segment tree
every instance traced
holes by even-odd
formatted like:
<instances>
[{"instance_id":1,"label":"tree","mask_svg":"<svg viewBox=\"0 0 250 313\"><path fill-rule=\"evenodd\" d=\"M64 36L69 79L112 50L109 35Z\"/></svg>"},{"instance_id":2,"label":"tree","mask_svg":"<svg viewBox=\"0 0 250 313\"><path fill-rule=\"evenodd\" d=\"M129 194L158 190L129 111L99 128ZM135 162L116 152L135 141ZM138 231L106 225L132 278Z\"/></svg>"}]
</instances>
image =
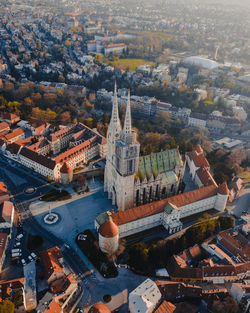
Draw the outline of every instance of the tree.
<instances>
[{"instance_id":1,"label":"tree","mask_svg":"<svg viewBox=\"0 0 250 313\"><path fill-rule=\"evenodd\" d=\"M104 113L102 117L102 122L105 124L109 124L109 119L110 121L109 115L106 113Z\"/></svg>"},{"instance_id":2,"label":"tree","mask_svg":"<svg viewBox=\"0 0 250 313\"><path fill-rule=\"evenodd\" d=\"M60 118L60 122L64 125L69 124L71 121L71 116L69 111L64 111L66 112L61 113Z\"/></svg>"},{"instance_id":3,"label":"tree","mask_svg":"<svg viewBox=\"0 0 250 313\"><path fill-rule=\"evenodd\" d=\"M239 312L239 308L237 302L231 296L227 296L222 300L214 300L210 306L209 304L209 308L212 313L222 313L220 312L227 313L235 313Z\"/></svg>"},{"instance_id":4,"label":"tree","mask_svg":"<svg viewBox=\"0 0 250 313\"><path fill-rule=\"evenodd\" d=\"M88 127L93 128L94 126L94 122L93 118L86 118L84 122Z\"/></svg>"},{"instance_id":5,"label":"tree","mask_svg":"<svg viewBox=\"0 0 250 313\"><path fill-rule=\"evenodd\" d=\"M70 40L66 40L65 43L66 47L69 47L71 44Z\"/></svg>"},{"instance_id":6,"label":"tree","mask_svg":"<svg viewBox=\"0 0 250 313\"><path fill-rule=\"evenodd\" d=\"M139 244L135 244L130 247L128 252L129 256L129 265L133 267L139 271L144 271L146 272L151 268L148 263L148 253L149 251L147 245L144 243L137 243Z\"/></svg>"},{"instance_id":7,"label":"tree","mask_svg":"<svg viewBox=\"0 0 250 313\"><path fill-rule=\"evenodd\" d=\"M158 123L160 127L165 128L166 128L166 127L170 122L170 113L168 112L162 111L158 114L157 123Z\"/></svg>"},{"instance_id":8,"label":"tree","mask_svg":"<svg viewBox=\"0 0 250 313\"><path fill-rule=\"evenodd\" d=\"M0 313L14 313L15 309L15 306L13 302L7 299L5 300L4 301L4 302L0 304Z\"/></svg>"},{"instance_id":9,"label":"tree","mask_svg":"<svg viewBox=\"0 0 250 313\"><path fill-rule=\"evenodd\" d=\"M223 230L229 229L235 227L235 219L233 217L227 216L220 216L218 220L220 225L220 229Z\"/></svg>"}]
</instances>

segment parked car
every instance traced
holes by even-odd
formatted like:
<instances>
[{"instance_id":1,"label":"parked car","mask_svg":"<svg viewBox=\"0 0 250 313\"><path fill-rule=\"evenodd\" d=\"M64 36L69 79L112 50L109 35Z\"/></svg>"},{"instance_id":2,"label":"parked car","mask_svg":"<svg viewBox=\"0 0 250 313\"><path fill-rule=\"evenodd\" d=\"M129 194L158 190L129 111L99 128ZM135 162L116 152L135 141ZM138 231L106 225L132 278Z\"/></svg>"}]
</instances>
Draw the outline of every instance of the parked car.
<instances>
[{"instance_id":1,"label":"parked car","mask_svg":"<svg viewBox=\"0 0 250 313\"><path fill-rule=\"evenodd\" d=\"M37 260L38 259L37 255L33 252L32 251L31 256L33 259L33 260Z\"/></svg>"},{"instance_id":2,"label":"parked car","mask_svg":"<svg viewBox=\"0 0 250 313\"><path fill-rule=\"evenodd\" d=\"M20 234L15 238L20 241L23 237L23 234Z\"/></svg>"},{"instance_id":3,"label":"parked car","mask_svg":"<svg viewBox=\"0 0 250 313\"><path fill-rule=\"evenodd\" d=\"M22 265L26 265L26 262L23 258L21 261Z\"/></svg>"}]
</instances>

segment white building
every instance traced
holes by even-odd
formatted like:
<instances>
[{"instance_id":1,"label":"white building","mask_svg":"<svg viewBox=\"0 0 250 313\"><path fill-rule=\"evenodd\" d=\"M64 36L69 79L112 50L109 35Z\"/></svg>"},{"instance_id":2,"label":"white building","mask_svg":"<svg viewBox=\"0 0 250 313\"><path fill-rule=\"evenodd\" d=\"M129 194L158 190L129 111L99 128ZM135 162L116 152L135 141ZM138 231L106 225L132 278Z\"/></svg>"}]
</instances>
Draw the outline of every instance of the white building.
<instances>
[{"instance_id":1,"label":"white building","mask_svg":"<svg viewBox=\"0 0 250 313\"><path fill-rule=\"evenodd\" d=\"M117 251L119 244L119 229L117 225L113 222L111 216L108 221L107 219L101 226L98 231L99 231L99 245L101 250L109 255L111 255Z\"/></svg>"},{"instance_id":2,"label":"white building","mask_svg":"<svg viewBox=\"0 0 250 313\"><path fill-rule=\"evenodd\" d=\"M161 295L160 291L155 283L151 279L147 279L129 294L129 311L132 313L149 313L153 312L153 311L160 301L161 299Z\"/></svg>"},{"instance_id":3,"label":"white building","mask_svg":"<svg viewBox=\"0 0 250 313\"><path fill-rule=\"evenodd\" d=\"M239 106L237 106L233 107L233 109L234 117L240 119L238 120L245 121L247 118L247 114L244 109L245 108L243 108Z\"/></svg>"},{"instance_id":4,"label":"white building","mask_svg":"<svg viewBox=\"0 0 250 313\"><path fill-rule=\"evenodd\" d=\"M123 43L114 43L116 44L111 44L104 46L104 55L107 56L115 54L122 54L127 51L127 45L126 45Z\"/></svg>"},{"instance_id":5,"label":"white building","mask_svg":"<svg viewBox=\"0 0 250 313\"><path fill-rule=\"evenodd\" d=\"M20 162L23 165L29 168L43 176L48 177L49 177L53 180L57 181L60 177L60 169L61 165L56 163L55 161L46 157L26 148L22 148L22 149L19 154Z\"/></svg>"},{"instance_id":6,"label":"white building","mask_svg":"<svg viewBox=\"0 0 250 313\"><path fill-rule=\"evenodd\" d=\"M206 125L206 118L205 114L195 113L191 113L188 117L188 126L193 127L204 127L205 129Z\"/></svg>"},{"instance_id":7,"label":"white building","mask_svg":"<svg viewBox=\"0 0 250 313\"><path fill-rule=\"evenodd\" d=\"M230 290L230 293L234 299L238 302L240 302L243 297L250 297L250 285L249 283L243 284L245 283L233 283Z\"/></svg>"}]
</instances>

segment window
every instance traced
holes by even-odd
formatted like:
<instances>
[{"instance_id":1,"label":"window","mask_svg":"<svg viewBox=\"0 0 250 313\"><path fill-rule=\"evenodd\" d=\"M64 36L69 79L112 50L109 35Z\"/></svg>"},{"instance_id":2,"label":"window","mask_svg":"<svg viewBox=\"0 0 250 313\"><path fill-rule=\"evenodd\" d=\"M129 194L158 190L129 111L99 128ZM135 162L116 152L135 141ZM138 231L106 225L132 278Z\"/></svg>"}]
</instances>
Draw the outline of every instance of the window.
<instances>
[{"instance_id":1,"label":"window","mask_svg":"<svg viewBox=\"0 0 250 313\"><path fill-rule=\"evenodd\" d=\"M133 170L133 160L129 160L129 172L132 172Z\"/></svg>"}]
</instances>

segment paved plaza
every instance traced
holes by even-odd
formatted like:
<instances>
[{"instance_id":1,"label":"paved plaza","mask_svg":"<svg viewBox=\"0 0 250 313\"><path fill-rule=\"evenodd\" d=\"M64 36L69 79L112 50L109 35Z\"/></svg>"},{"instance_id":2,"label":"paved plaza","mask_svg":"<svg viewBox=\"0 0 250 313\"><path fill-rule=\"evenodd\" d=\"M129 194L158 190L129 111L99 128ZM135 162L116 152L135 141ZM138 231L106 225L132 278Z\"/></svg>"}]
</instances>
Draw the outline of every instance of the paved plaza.
<instances>
[{"instance_id":1,"label":"paved plaza","mask_svg":"<svg viewBox=\"0 0 250 313\"><path fill-rule=\"evenodd\" d=\"M239 217L245 214L244 212L250 213L250 185L248 185L240 192L240 196L231 204L228 204L227 206L230 212L236 216Z\"/></svg>"},{"instance_id":2,"label":"paved plaza","mask_svg":"<svg viewBox=\"0 0 250 313\"><path fill-rule=\"evenodd\" d=\"M74 195L72 199L64 201L51 202L35 201L30 207L32 214L44 228L51 232L57 237L65 241L67 244L72 245L77 234L87 229L94 229L94 220L97 215L108 210L116 210L115 206L112 205L111 201L107 199L107 194L104 193L102 184L96 182L94 186L90 184L90 192L82 195ZM57 224L49 225L44 222L44 216L50 212L60 215L60 220Z\"/></svg>"}]
</instances>

